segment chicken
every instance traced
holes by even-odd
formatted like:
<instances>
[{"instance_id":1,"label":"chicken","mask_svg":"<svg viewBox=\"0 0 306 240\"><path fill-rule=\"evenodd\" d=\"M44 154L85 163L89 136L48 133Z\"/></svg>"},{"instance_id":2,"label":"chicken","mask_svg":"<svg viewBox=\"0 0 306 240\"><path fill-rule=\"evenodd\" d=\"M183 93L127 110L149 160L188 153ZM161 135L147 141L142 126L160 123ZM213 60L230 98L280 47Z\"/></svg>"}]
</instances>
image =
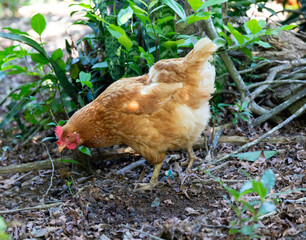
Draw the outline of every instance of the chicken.
<instances>
[{"instance_id":1,"label":"chicken","mask_svg":"<svg viewBox=\"0 0 306 240\"><path fill-rule=\"evenodd\" d=\"M199 40L194 49L183 58L161 60L151 67L147 75L129 78L124 78L112 84L92 102L75 112L63 127L57 126L55 131L58 138L57 146L60 152L65 148L73 149L80 145L91 148L98 148L122 144L126 144L132 148L155 166L153 174L149 184L142 184L141 189L151 189L158 184L158 176L167 151L171 150L188 149L188 168L190 169L196 157L193 152L192 145L200 136L210 118L209 101L214 90L215 68L208 62L212 57L212 53L218 48L208 37Z\"/></svg>"}]
</instances>

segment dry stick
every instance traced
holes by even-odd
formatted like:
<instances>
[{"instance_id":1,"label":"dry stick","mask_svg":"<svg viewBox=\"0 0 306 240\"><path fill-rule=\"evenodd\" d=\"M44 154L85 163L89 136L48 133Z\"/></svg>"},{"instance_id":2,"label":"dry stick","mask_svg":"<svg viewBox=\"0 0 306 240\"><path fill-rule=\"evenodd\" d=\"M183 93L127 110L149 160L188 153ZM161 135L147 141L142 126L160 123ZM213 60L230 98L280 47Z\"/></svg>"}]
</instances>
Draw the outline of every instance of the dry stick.
<instances>
[{"instance_id":1,"label":"dry stick","mask_svg":"<svg viewBox=\"0 0 306 240\"><path fill-rule=\"evenodd\" d=\"M294 60L285 64L271 68L269 72L268 76L264 82L270 82L274 80L277 74L278 73L282 71L291 69L294 67L304 65L306 64L306 58L304 59ZM261 93L266 90L269 86L267 85L263 85L265 86L261 86L251 93L246 99L246 101L251 102ZM251 110L253 111L252 108Z\"/></svg>"},{"instance_id":2,"label":"dry stick","mask_svg":"<svg viewBox=\"0 0 306 240\"><path fill-rule=\"evenodd\" d=\"M278 106L271 110L266 114L259 117L255 119L252 123L253 126L256 126L266 121L272 117L279 113L288 107L295 102L302 98L306 96L306 88L304 89L296 95L292 97Z\"/></svg>"},{"instance_id":3,"label":"dry stick","mask_svg":"<svg viewBox=\"0 0 306 240\"><path fill-rule=\"evenodd\" d=\"M22 211L30 210L41 209L56 207L61 205L63 203L61 202L55 202L57 203L48 204L44 204L32 207L29 207L17 209L8 210L4 211L0 211L0 214L4 214L17 212Z\"/></svg>"},{"instance_id":4,"label":"dry stick","mask_svg":"<svg viewBox=\"0 0 306 240\"><path fill-rule=\"evenodd\" d=\"M43 160L34 162L17 165L12 165L4 167L0 167L0 174L9 174L25 172L52 168L50 160ZM287 137L281 136L279 137L272 137L262 141L266 141L270 143L291 143L306 142L306 136L291 136ZM242 145L249 142L249 138L241 136L220 136L217 143L228 143L238 145ZM130 156L132 153L120 153L113 151L109 152L105 151L101 158L105 159L105 155L107 160L118 158L122 158L126 156ZM59 159L54 159L53 162L55 168L61 167L71 164L68 162L63 162ZM225 128L233 127L233 123L231 123L216 127L215 132L217 132ZM204 138L197 141L193 147L196 149L200 147L204 144ZM142 162L135 162L136 165ZM130 166L131 170L134 165ZM119 172L120 175L120 169ZM92 176L88 177L89 178Z\"/></svg>"},{"instance_id":5,"label":"dry stick","mask_svg":"<svg viewBox=\"0 0 306 240\"><path fill-rule=\"evenodd\" d=\"M290 83L295 84L306 84L306 81L304 80L293 80L288 79L284 80L278 80L267 82L261 82L252 84L248 86L248 89L254 88L260 86L264 85L277 84L277 85L284 84L288 84L286 83L292 84Z\"/></svg>"},{"instance_id":6,"label":"dry stick","mask_svg":"<svg viewBox=\"0 0 306 240\"><path fill-rule=\"evenodd\" d=\"M300 68L288 74L286 74L282 75L279 79L281 80L284 79L289 78L299 73L304 73L302 72L306 71L306 67L301 67L303 68Z\"/></svg>"},{"instance_id":7,"label":"dry stick","mask_svg":"<svg viewBox=\"0 0 306 240\"><path fill-rule=\"evenodd\" d=\"M251 142L244 145L237 150L230 154L228 154L213 162L214 164L227 159L231 157L236 154L240 153L240 152L249 148L255 145L264 139L269 136L273 133L278 130L298 116L305 111L306 107L306 104L304 104L304 106L297 111L290 117L263 135L257 139Z\"/></svg>"},{"instance_id":8,"label":"dry stick","mask_svg":"<svg viewBox=\"0 0 306 240\"><path fill-rule=\"evenodd\" d=\"M44 160L42 161L34 162L17 165L12 165L5 167L0 167L0 174L9 174L23 172L45 169L50 168L52 167L50 161L51 160ZM130 152L118 153L118 151L112 150L104 150L106 151L102 151L100 155L103 160L106 160L118 158L132 155L135 152ZM64 165L68 165L71 163L61 161L61 159L56 159L54 160L53 161L54 167L61 167Z\"/></svg>"},{"instance_id":9,"label":"dry stick","mask_svg":"<svg viewBox=\"0 0 306 240\"><path fill-rule=\"evenodd\" d=\"M244 99L247 92L248 91L246 86L242 78L236 68L231 59L225 52L219 54L220 57L227 69L231 77L234 81L241 95L241 99ZM204 22L207 32L208 36L212 39L216 39L218 36L214 25L210 16L209 19L205 21Z\"/></svg>"},{"instance_id":10,"label":"dry stick","mask_svg":"<svg viewBox=\"0 0 306 240\"><path fill-rule=\"evenodd\" d=\"M117 171L116 172L117 175L122 175L126 173L126 172L134 169L138 167L138 166L142 166L144 165L146 161L145 159L142 159L136 162L134 162L123 168Z\"/></svg>"},{"instance_id":11,"label":"dry stick","mask_svg":"<svg viewBox=\"0 0 306 240\"><path fill-rule=\"evenodd\" d=\"M127 228L131 230L136 231L145 235L149 236L151 238L158 240L165 240L163 239L148 233L144 232L141 230L139 230L129 226L121 224L121 227Z\"/></svg>"},{"instance_id":12,"label":"dry stick","mask_svg":"<svg viewBox=\"0 0 306 240\"><path fill-rule=\"evenodd\" d=\"M49 195L48 194L53 184L54 172L55 170L53 160L49 152L48 148L44 142L43 144L45 147L47 151L48 156L51 163L52 169L51 178L50 180L50 184L45 194L45 195Z\"/></svg>"},{"instance_id":13,"label":"dry stick","mask_svg":"<svg viewBox=\"0 0 306 240\"><path fill-rule=\"evenodd\" d=\"M265 66L268 64L271 64L272 62L273 61L265 60L258 63L258 64L254 66L254 67L239 71L237 72L241 75L242 74L244 74L255 71L255 70ZM216 78L216 80L220 79L229 75L229 73L225 73L221 75Z\"/></svg>"},{"instance_id":14,"label":"dry stick","mask_svg":"<svg viewBox=\"0 0 306 240\"><path fill-rule=\"evenodd\" d=\"M283 65L274 67L270 69L268 76L264 82L270 82L274 80L277 74L278 73L284 70L290 69L292 66L288 63ZM266 90L269 86L270 85L265 85L261 86L251 93L246 99L247 102L251 102L261 93Z\"/></svg>"}]
</instances>

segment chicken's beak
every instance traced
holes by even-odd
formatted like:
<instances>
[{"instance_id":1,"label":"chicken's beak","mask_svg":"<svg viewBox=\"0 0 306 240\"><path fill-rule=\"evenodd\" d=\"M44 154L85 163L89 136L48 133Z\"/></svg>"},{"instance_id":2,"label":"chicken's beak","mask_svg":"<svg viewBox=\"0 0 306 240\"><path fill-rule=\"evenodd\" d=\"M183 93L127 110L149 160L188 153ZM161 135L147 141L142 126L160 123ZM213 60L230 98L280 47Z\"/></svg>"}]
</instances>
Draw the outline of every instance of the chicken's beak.
<instances>
[{"instance_id":1,"label":"chicken's beak","mask_svg":"<svg viewBox=\"0 0 306 240\"><path fill-rule=\"evenodd\" d=\"M58 149L59 153L67 146L65 145L60 145L62 146L58 146Z\"/></svg>"}]
</instances>

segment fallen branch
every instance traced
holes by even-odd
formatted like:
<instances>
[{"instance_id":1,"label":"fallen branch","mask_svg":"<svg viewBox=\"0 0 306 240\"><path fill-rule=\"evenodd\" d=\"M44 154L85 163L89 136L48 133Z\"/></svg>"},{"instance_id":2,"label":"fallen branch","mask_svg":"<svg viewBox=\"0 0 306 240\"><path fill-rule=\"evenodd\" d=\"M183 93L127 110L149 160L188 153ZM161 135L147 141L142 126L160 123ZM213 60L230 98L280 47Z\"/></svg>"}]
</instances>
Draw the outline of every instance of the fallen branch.
<instances>
[{"instance_id":1,"label":"fallen branch","mask_svg":"<svg viewBox=\"0 0 306 240\"><path fill-rule=\"evenodd\" d=\"M0 167L0 174L10 174L14 173L27 172L31 171L48 169L52 168L52 163L48 160L42 160L44 161L39 161L28 163L16 165L12 165L5 167ZM134 154L134 152L125 152L119 153L118 151L112 150L108 150L110 151L102 151L99 155L100 158L104 160L108 160L113 159L125 157ZM53 160L54 167L57 168L61 167L64 165L69 165L72 163L62 161L61 159L57 159Z\"/></svg>"},{"instance_id":2,"label":"fallen branch","mask_svg":"<svg viewBox=\"0 0 306 240\"><path fill-rule=\"evenodd\" d=\"M260 86L265 85L278 84L276 85L287 84L306 84L306 81L302 80L293 80L287 79L285 80L278 80L267 82L262 82L254 83L248 86L248 89L250 89Z\"/></svg>"},{"instance_id":3,"label":"fallen branch","mask_svg":"<svg viewBox=\"0 0 306 240\"><path fill-rule=\"evenodd\" d=\"M0 214L5 214L17 212L29 210L43 209L55 207L59 206L63 203L61 202L55 202L57 203L48 204L44 204L32 207L21 208L17 209L8 210L4 211L0 211Z\"/></svg>"},{"instance_id":4,"label":"fallen branch","mask_svg":"<svg viewBox=\"0 0 306 240\"><path fill-rule=\"evenodd\" d=\"M286 101L276 107L268 112L268 113L259 117L255 119L252 123L253 126L256 126L266 121L272 117L276 115L282 111L287 108L292 104L302 98L306 96L306 88L305 88L297 94L292 97Z\"/></svg>"},{"instance_id":5,"label":"fallen branch","mask_svg":"<svg viewBox=\"0 0 306 240\"><path fill-rule=\"evenodd\" d=\"M306 104L304 104L304 106L297 111L290 117L263 135L257 139L251 142L244 145L237 150L230 154L228 154L215 161L214 160L214 164L227 159L233 156L234 155L239 153L255 145L264 139L268 137L273 133L281 128L297 117L306 110Z\"/></svg>"},{"instance_id":6,"label":"fallen branch","mask_svg":"<svg viewBox=\"0 0 306 240\"><path fill-rule=\"evenodd\" d=\"M44 160L42 161L37 161L35 162L16 165L12 165L5 167L0 167L0 174L9 174L25 172L48 169L52 168L50 160ZM279 137L271 137L263 140L263 141L275 144L278 143L297 143L306 141L306 136L289 136L287 137L281 136ZM242 145L251 142L249 138L242 136L220 136L217 143L226 143L238 145ZM103 159L107 160L125 157L134 154L131 152L119 153L116 151L113 150L109 151L103 151L101 155ZM146 160L140 160L133 163L124 168L117 171L117 174L123 174L127 171L135 168L144 164ZM64 165L70 165L71 163L64 162L59 159L53 160L54 168L58 168ZM204 143L205 138L201 138L194 145L195 149L201 147ZM226 128L233 126L232 124L226 124L216 128L219 131Z\"/></svg>"}]
</instances>

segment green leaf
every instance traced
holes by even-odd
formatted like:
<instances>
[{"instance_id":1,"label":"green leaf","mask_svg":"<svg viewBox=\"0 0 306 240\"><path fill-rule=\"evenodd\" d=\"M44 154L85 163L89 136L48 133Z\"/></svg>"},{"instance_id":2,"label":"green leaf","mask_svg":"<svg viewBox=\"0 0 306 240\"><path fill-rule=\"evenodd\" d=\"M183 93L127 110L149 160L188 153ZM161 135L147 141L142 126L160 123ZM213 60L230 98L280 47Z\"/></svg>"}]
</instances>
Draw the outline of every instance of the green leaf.
<instances>
[{"instance_id":1,"label":"green leaf","mask_svg":"<svg viewBox=\"0 0 306 240\"><path fill-rule=\"evenodd\" d=\"M170 49L171 48L178 45L183 44L185 40L183 39L178 39L180 40L172 41L168 41L164 43L163 42L163 46Z\"/></svg>"},{"instance_id":2,"label":"green leaf","mask_svg":"<svg viewBox=\"0 0 306 240\"><path fill-rule=\"evenodd\" d=\"M60 159L58 160L64 163L72 163L79 164L81 163L77 161L72 159Z\"/></svg>"},{"instance_id":3,"label":"green leaf","mask_svg":"<svg viewBox=\"0 0 306 240\"><path fill-rule=\"evenodd\" d=\"M44 137L46 138L42 139L41 143L43 143L43 142L56 139L55 137Z\"/></svg>"},{"instance_id":4,"label":"green leaf","mask_svg":"<svg viewBox=\"0 0 306 240\"><path fill-rule=\"evenodd\" d=\"M249 212L250 210L252 214L255 215L255 210L253 206L249 203L242 200L241 199L241 203L248 209L249 209Z\"/></svg>"},{"instance_id":5,"label":"green leaf","mask_svg":"<svg viewBox=\"0 0 306 240\"><path fill-rule=\"evenodd\" d=\"M200 0L188 0L189 3L192 8L195 12L202 6L203 2Z\"/></svg>"},{"instance_id":6,"label":"green leaf","mask_svg":"<svg viewBox=\"0 0 306 240\"><path fill-rule=\"evenodd\" d=\"M247 160L253 162L257 160L259 158L261 151L258 151L254 152L250 152L242 153L234 155L235 156L239 158L241 160Z\"/></svg>"},{"instance_id":7,"label":"green leaf","mask_svg":"<svg viewBox=\"0 0 306 240\"><path fill-rule=\"evenodd\" d=\"M10 31L12 33L21 35L25 35L29 36L30 35L26 32L23 32L18 29L14 29L9 27L5 27L1 29L6 29Z\"/></svg>"},{"instance_id":8,"label":"green leaf","mask_svg":"<svg viewBox=\"0 0 306 240\"><path fill-rule=\"evenodd\" d=\"M285 30L290 30L296 27L298 27L298 25L285 25L280 28L280 29L284 31Z\"/></svg>"},{"instance_id":9,"label":"green leaf","mask_svg":"<svg viewBox=\"0 0 306 240\"><path fill-rule=\"evenodd\" d=\"M86 73L83 71L82 70L79 74L79 77L80 81L90 81L91 77L91 74L90 73Z\"/></svg>"},{"instance_id":10,"label":"green leaf","mask_svg":"<svg viewBox=\"0 0 306 240\"><path fill-rule=\"evenodd\" d=\"M249 193L253 192L254 191L252 182L250 181L246 182L245 182L240 189L240 194L241 196L246 194Z\"/></svg>"},{"instance_id":11,"label":"green leaf","mask_svg":"<svg viewBox=\"0 0 306 240\"><path fill-rule=\"evenodd\" d=\"M241 48L240 50L248 56L248 57L253 58L253 56L251 50L245 47L246 48Z\"/></svg>"},{"instance_id":12,"label":"green leaf","mask_svg":"<svg viewBox=\"0 0 306 240\"><path fill-rule=\"evenodd\" d=\"M92 156L90 152L89 148L82 146L81 146L77 149L79 149L79 151L90 156Z\"/></svg>"},{"instance_id":13,"label":"green leaf","mask_svg":"<svg viewBox=\"0 0 306 240\"><path fill-rule=\"evenodd\" d=\"M266 159L268 159L274 156L277 152L278 151L264 151L265 160Z\"/></svg>"},{"instance_id":14,"label":"green leaf","mask_svg":"<svg viewBox=\"0 0 306 240\"><path fill-rule=\"evenodd\" d=\"M249 103L246 101L242 103L241 109L243 110L247 108Z\"/></svg>"},{"instance_id":15,"label":"green leaf","mask_svg":"<svg viewBox=\"0 0 306 240\"><path fill-rule=\"evenodd\" d=\"M85 84L87 86L92 90L93 86L94 85L90 82L91 78L91 74L90 73L86 73L82 71L79 74L79 79L76 80L76 82L80 82L82 85L83 88Z\"/></svg>"},{"instance_id":16,"label":"green leaf","mask_svg":"<svg viewBox=\"0 0 306 240\"><path fill-rule=\"evenodd\" d=\"M239 233L239 230L234 228L231 228L229 232L230 234L234 234Z\"/></svg>"},{"instance_id":17,"label":"green leaf","mask_svg":"<svg viewBox=\"0 0 306 240\"><path fill-rule=\"evenodd\" d=\"M148 12L147 12L136 5L133 1L129 1L129 4L131 8L136 15L141 21L144 24L149 20L148 16Z\"/></svg>"},{"instance_id":18,"label":"green leaf","mask_svg":"<svg viewBox=\"0 0 306 240\"><path fill-rule=\"evenodd\" d=\"M187 17L187 26L195 22L203 20L207 20L211 14L208 13L208 14L194 14ZM206 13L208 12L200 12L202 13Z\"/></svg>"},{"instance_id":19,"label":"green leaf","mask_svg":"<svg viewBox=\"0 0 306 240\"><path fill-rule=\"evenodd\" d=\"M228 28L229 30L232 34L239 44L241 46L243 45L244 41L244 36L238 32L238 31L234 29L232 25L229 23L228 24Z\"/></svg>"},{"instance_id":20,"label":"green leaf","mask_svg":"<svg viewBox=\"0 0 306 240\"><path fill-rule=\"evenodd\" d=\"M173 10L179 17L185 21L186 21L186 14L182 6L179 4L174 0L163 0L163 2Z\"/></svg>"},{"instance_id":21,"label":"green leaf","mask_svg":"<svg viewBox=\"0 0 306 240\"><path fill-rule=\"evenodd\" d=\"M257 215L260 216L265 214L270 213L276 210L276 206L273 203L269 202L264 202L258 211Z\"/></svg>"},{"instance_id":22,"label":"green leaf","mask_svg":"<svg viewBox=\"0 0 306 240\"><path fill-rule=\"evenodd\" d=\"M0 123L0 129L4 128L2 127L4 126L11 121L13 117L17 115L25 106L29 101L28 99L24 98L23 99L13 106L13 107L8 113L5 117L3 117Z\"/></svg>"},{"instance_id":23,"label":"green leaf","mask_svg":"<svg viewBox=\"0 0 306 240\"><path fill-rule=\"evenodd\" d=\"M31 26L33 30L41 36L42 32L44 31L46 26L46 22L44 17L43 15L38 13L39 14L34 15L31 19Z\"/></svg>"},{"instance_id":24,"label":"green leaf","mask_svg":"<svg viewBox=\"0 0 306 240\"><path fill-rule=\"evenodd\" d=\"M268 42L264 42L260 40L261 41L256 41L255 43L265 48L271 48L272 47Z\"/></svg>"},{"instance_id":25,"label":"green leaf","mask_svg":"<svg viewBox=\"0 0 306 240\"><path fill-rule=\"evenodd\" d=\"M117 22L119 26L123 25L128 22L128 20L132 18L133 14L133 11L130 6L124 9L121 9L118 14L117 21Z\"/></svg>"},{"instance_id":26,"label":"green leaf","mask_svg":"<svg viewBox=\"0 0 306 240\"><path fill-rule=\"evenodd\" d=\"M197 10L199 11L203 9L214 5L223 3L227 1L228 0L209 0L203 3L203 5Z\"/></svg>"},{"instance_id":27,"label":"green leaf","mask_svg":"<svg viewBox=\"0 0 306 240\"><path fill-rule=\"evenodd\" d=\"M156 5L159 1L160 0L152 0L154 1L150 1L150 3L148 7L148 9L150 9Z\"/></svg>"},{"instance_id":28,"label":"green leaf","mask_svg":"<svg viewBox=\"0 0 306 240\"><path fill-rule=\"evenodd\" d=\"M54 60L61 59L63 57L63 53L61 49L60 48L56 49L51 55L51 58Z\"/></svg>"},{"instance_id":29,"label":"green leaf","mask_svg":"<svg viewBox=\"0 0 306 240\"><path fill-rule=\"evenodd\" d=\"M0 231L4 232L6 230L7 226L3 218L4 217L0 217Z\"/></svg>"},{"instance_id":30,"label":"green leaf","mask_svg":"<svg viewBox=\"0 0 306 240\"><path fill-rule=\"evenodd\" d=\"M275 183L275 176L272 170L270 169L269 169L265 171L261 179L261 181L265 187L266 187L268 192L270 192L273 187Z\"/></svg>"},{"instance_id":31,"label":"green leaf","mask_svg":"<svg viewBox=\"0 0 306 240\"><path fill-rule=\"evenodd\" d=\"M261 200L264 199L267 194L267 190L263 184L263 183L259 181L253 180L252 183L256 193L260 196Z\"/></svg>"},{"instance_id":32,"label":"green leaf","mask_svg":"<svg viewBox=\"0 0 306 240\"><path fill-rule=\"evenodd\" d=\"M43 48L35 41L25 36L12 33L1 33L0 31L0 37L6 38L12 40L18 41L26 44L33 48L43 55L46 59L48 59L52 66L56 76L64 90L74 101L76 104L78 101L78 95L76 90L74 86L69 82L65 73L53 59L49 58L47 54ZM3 125L1 121L0 126Z\"/></svg>"},{"instance_id":33,"label":"green leaf","mask_svg":"<svg viewBox=\"0 0 306 240\"><path fill-rule=\"evenodd\" d=\"M214 39L213 42L219 47L225 46L227 42L224 38L223 38L218 37Z\"/></svg>"},{"instance_id":34,"label":"green leaf","mask_svg":"<svg viewBox=\"0 0 306 240\"><path fill-rule=\"evenodd\" d=\"M112 35L113 36L117 38L118 40L121 35L125 35L126 34L123 28L120 27L112 24L111 24L107 27L109 31Z\"/></svg>"},{"instance_id":35,"label":"green leaf","mask_svg":"<svg viewBox=\"0 0 306 240\"><path fill-rule=\"evenodd\" d=\"M98 69L107 68L108 66L107 62L100 62L102 63L97 63L92 66L93 69Z\"/></svg>"},{"instance_id":36,"label":"green leaf","mask_svg":"<svg viewBox=\"0 0 306 240\"><path fill-rule=\"evenodd\" d=\"M43 64L48 64L48 60L41 54L39 53L33 53L30 55L33 62Z\"/></svg>"},{"instance_id":37,"label":"green leaf","mask_svg":"<svg viewBox=\"0 0 306 240\"><path fill-rule=\"evenodd\" d=\"M262 30L262 27L260 26L259 25L257 21L258 20L252 19L251 20L246 23L248 24L246 24L248 28L252 33L254 35Z\"/></svg>"},{"instance_id":38,"label":"green leaf","mask_svg":"<svg viewBox=\"0 0 306 240\"><path fill-rule=\"evenodd\" d=\"M129 52L129 50L133 45L133 43L127 35L121 35L118 39L119 43L122 44Z\"/></svg>"},{"instance_id":39,"label":"green leaf","mask_svg":"<svg viewBox=\"0 0 306 240\"><path fill-rule=\"evenodd\" d=\"M219 32L218 34L226 40L229 46L232 46L233 44L233 43L232 39L223 32Z\"/></svg>"},{"instance_id":40,"label":"green leaf","mask_svg":"<svg viewBox=\"0 0 306 240\"><path fill-rule=\"evenodd\" d=\"M251 235L254 229L253 226L251 226L245 225L247 226L243 226L241 230L241 233L244 235Z\"/></svg>"},{"instance_id":41,"label":"green leaf","mask_svg":"<svg viewBox=\"0 0 306 240\"><path fill-rule=\"evenodd\" d=\"M68 120L60 120L58 123L59 127L60 126L64 125L67 121Z\"/></svg>"}]
</instances>

